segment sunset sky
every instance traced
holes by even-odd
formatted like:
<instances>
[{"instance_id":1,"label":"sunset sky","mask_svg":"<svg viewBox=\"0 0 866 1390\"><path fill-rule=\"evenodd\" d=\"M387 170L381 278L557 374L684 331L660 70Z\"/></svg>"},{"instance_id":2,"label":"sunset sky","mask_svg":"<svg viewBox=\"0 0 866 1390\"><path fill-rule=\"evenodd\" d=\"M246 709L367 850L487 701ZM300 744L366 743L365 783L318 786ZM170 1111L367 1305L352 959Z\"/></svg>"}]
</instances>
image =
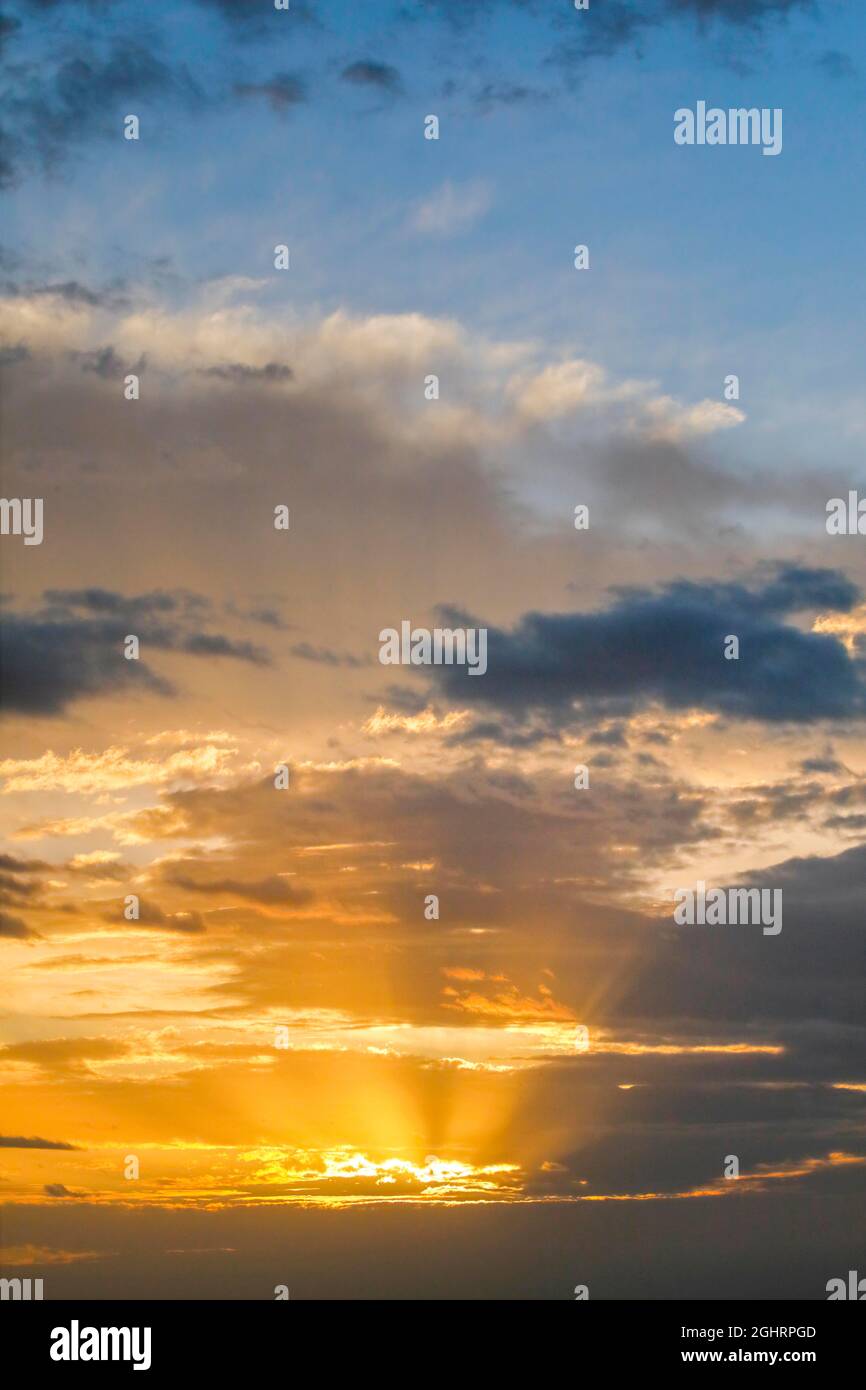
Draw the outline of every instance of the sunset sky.
<instances>
[{"instance_id":1,"label":"sunset sky","mask_svg":"<svg viewBox=\"0 0 866 1390\"><path fill-rule=\"evenodd\" d=\"M9 0L1 25L4 225L0 255L3 497L44 499L44 541L1 537L3 739L0 766L0 1272L43 1276L47 1297L270 1298L280 1282L297 1298L571 1298L578 1283L600 1298L823 1298L826 1281L864 1262L866 1139L863 907L866 884L866 538L827 534L827 501L866 487L863 386L864 14L853 0L562 0L294 0L284 13L267 0ZM674 111L698 103L783 110L783 152L675 145ZM784 929L674 925L674 892L701 882L782 889ZM488 669L381 665L379 631L402 623L488 629Z\"/></svg>"}]
</instances>

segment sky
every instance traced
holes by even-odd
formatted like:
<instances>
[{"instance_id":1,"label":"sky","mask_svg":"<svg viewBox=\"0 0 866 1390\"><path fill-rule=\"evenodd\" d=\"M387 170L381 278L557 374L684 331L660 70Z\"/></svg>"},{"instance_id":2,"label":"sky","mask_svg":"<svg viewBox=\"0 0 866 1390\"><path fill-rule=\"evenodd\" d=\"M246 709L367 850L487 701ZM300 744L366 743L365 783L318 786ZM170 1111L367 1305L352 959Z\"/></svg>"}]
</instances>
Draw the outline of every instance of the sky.
<instances>
[{"instance_id":1,"label":"sky","mask_svg":"<svg viewBox=\"0 0 866 1390\"><path fill-rule=\"evenodd\" d=\"M0 1273L43 1277L47 1298L271 1298L281 1284L296 1298L593 1298L825 1298L826 1282L862 1264L866 1159L862 906L866 877L866 572L861 534L830 534L827 503L865 487L862 326L864 16L854 0L503 0L290 1L9 1L1 20L0 437L4 498L43 500L43 538L0 537L3 716L0 737ZM676 144L674 112L698 104L782 112L782 148ZM382 664L379 633L402 625L485 630L488 667ZM676 894L702 884L782 893L782 927L676 923Z\"/></svg>"}]
</instances>

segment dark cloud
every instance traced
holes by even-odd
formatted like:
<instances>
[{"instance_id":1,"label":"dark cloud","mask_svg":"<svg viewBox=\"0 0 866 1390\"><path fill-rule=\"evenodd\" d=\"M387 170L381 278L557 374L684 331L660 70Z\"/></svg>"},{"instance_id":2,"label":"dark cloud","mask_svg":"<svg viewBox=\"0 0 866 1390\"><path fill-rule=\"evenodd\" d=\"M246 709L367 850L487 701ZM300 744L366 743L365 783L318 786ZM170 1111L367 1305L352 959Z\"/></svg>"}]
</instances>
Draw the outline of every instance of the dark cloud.
<instances>
[{"instance_id":1,"label":"dark cloud","mask_svg":"<svg viewBox=\"0 0 866 1390\"><path fill-rule=\"evenodd\" d=\"M623 48L636 42L646 29L659 22L659 16L647 5L635 5L624 0L610 0L606 4L586 13L592 17L590 23L583 25L578 35L557 56L571 62L576 58L610 57ZM585 20L586 16L580 16L581 20Z\"/></svg>"},{"instance_id":2,"label":"dark cloud","mask_svg":"<svg viewBox=\"0 0 866 1390\"><path fill-rule=\"evenodd\" d=\"M54 171L72 148L91 138L119 137L121 117L138 105L171 103L193 109L224 99L226 92L206 95L185 66L175 63L170 56L170 30L163 14L147 14L151 25L145 38L132 38L113 23L111 0L88 0L86 7L69 0L23 0L23 14L35 29L39 16L64 7L75 20L97 16L100 27L71 25L60 63L18 64L0 106L4 138L0 166L0 182L7 185L32 166ZM408 0L397 11L404 19L440 21L463 29L504 9L530 16L562 37L549 61L573 71L586 59L609 57L638 44L644 33L668 23L691 18L701 29L723 23L741 36L769 21L812 9L812 0L597 0L585 14L552 9L538 0ZM306 0L294 0L285 15L261 0L198 0L199 14L216 16L231 26L231 39L282 38L281 26L318 23L314 9ZM280 72L271 77L236 82L231 90L241 98L262 98L282 114L308 99L305 81L295 73ZM362 57L341 69L343 80L396 95L402 85L397 68L378 59ZM539 99L545 94L532 91L522 79L489 80L473 100L482 109ZM831 76L844 76L849 69L845 55L829 52L822 64ZM2 21L0 43L16 39L24 26L15 15Z\"/></svg>"},{"instance_id":3,"label":"dark cloud","mask_svg":"<svg viewBox=\"0 0 866 1390\"><path fill-rule=\"evenodd\" d=\"M827 817L823 824L827 830L836 830L858 836L866 829L866 814L855 814L851 815L834 815Z\"/></svg>"},{"instance_id":4,"label":"dark cloud","mask_svg":"<svg viewBox=\"0 0 866 1390\"><path fill-rule=\"evenodd\" d=\"M843 773L845 769L843 765L831 755L817 756L805 759L800 764L800 769L805 773L832 774L831 775Z\"/></svg>"},{"instance_id":5,"label":"dark cloud","mask_svg":"<svg viewBox=\"0 0 866 1390\"><path fill-rule=\"evenodd\" d=\"M43 597L54 613L75 609L83 609L94 613L117 615L127 622L146 619L156 613L165 614L204 608L209 605L209 600L182 590L167 591L157 590L135 597L130 597L117 592L97 587L80 589L49 589L44 592Z\"/></svg>"},{"instance_id":6,"label":"dark cloud","mask_svg":"<svg viewBox=\"0 0 866 1390\"><path fill-rule=\"evenodd\" d=\"M575 702L599 709L630 711L654 700L672 709L698 707L732 717L801 722L861 716L865 707L861 664L834 638L802 629L781 619L812 609L850 610L858 599L859 589L837 572L782 565L774 575L751 589L737 583L676 581L656 591L617 589L609 607L595 613L525 614L511 631L488 627L487 673L470 677L467 666L429 667L434 678L452 698L508 711L521 719L534 711L546 713L558 728L574 719ZM479 626L478 621L449 608L442 611L448 626ZM727 636L739 637L739 660L726 660L723 654Z\"/></svg>"},{"instance_id":7,"label":"dark cloud","mask_svg":"<svg viewBox=\"0 0 866 1390\"><path fill-rule=\"evenodd\" d=\"M502 81L498 82L487 82L474 94L473 101L480 110L487 111L499 106L516 106L541 102L549 99L549 94L518 83Z\"/></svg>"},{"instance_id":8,"label":"dark cloud","mask_svg":"<svg viewBox=\"0 0 866 1390\"><path fill-rule=\"evenodd\" d=\"M123 36L113 38L102 52L95 52L93 39L81 38L81 53L66 58L52 71L48 62L37 68L22 66L16 73L17 83L8 86L0 105L6 135L7 183L20 170L35 164L53 172L70 148L93 136L122 138L122 118L139 103L165 97L191 104L202 98L185 67L174 68L145 42Z\"/></svg>"},{"instance_id":9,"label":"dark cloud","mask_svg":"<svg viewBox=\"0 0 866 1390\"><path fill-rule=\"evenodd\" d=\"M654 926L654 947L619 1002L620 1016L700 1020L699 1027L710 1031L717 1021L762 1020L762 1026L776 1041L780 1023L788 1030L789 1048L786 1074L837 1080L863 1081L863 1015L862 1004L863 936L862 903L866 885L866 845L861 844L830 857L798 857L741 874L730 886L774 889L782 891L782 929L777 936L764 936L760 926L680 926L673 924L673 894L670 918ZM700 874L700 857L692 856L690 870L680 870L676 880L679 887L693 887Z\"/></svg>"},{"instance_id":10,"label":"dark cloud","mask_svg":"<svg viewBox=\"0 0 866 1390\"><path fill-rule=\"evenodd\" d=\"M60 1072L80 1071L88 1060L102 1060L124 1056L127 1052L127 1044L110 1038L61 1037L11 1044L2 1049L2 1056L16 1060L32 1062L48 1069Z\"/></svg>"},{"instance_id":11,"label":"dark cloud","mask_svg":"<svg viewBox=\"0 0 866 1390\"><path fill-rule=\"evenodd\" d=\"M4 911L0 911L0 938L15 939L25 939L34 937L35 935L22 919Z\"/></svg>"},{"instance_id":12,"label":"dark cloud","mask_svg":"<svg viewBox=\"0 0 866 1390\"><path fill-rule=\"evenodd\" d=\"M266 651L249 642L232 640L217 634L196 633L179 639L173 644L174 649L189 654L199 656L224 656L248 662L257 665L268 665L270 658Z\"/></svg>"},{"instance_id":13,"label":"dark cloud","mask_svg":"<svg viewBox=\"0 0 866 1390\"><path fill-rule=\"evenodd\" d=\"M452 747L477 743L494 742L503 746L518 749L525 749L559 738L559 732L548 727L526 729L514 721L480 720L449 735L445 742Z\"/></svg>"},{"instance_id":14,"label":"dark cloud","mask_svg":"<svg viewBox=\"0 0 866 1390\"><path fill-rule=\"evenodd\" d=\"M316 10L312 0L291 0L290 10L284 12L276 11L271 0L262 5L258 0L196 0L202 8L216 13L227 22L257 32L272 21L316 23Z\"/></svg>"},{"instance_id":15,"label":"dark cloud","mask_svg":"<svg viewBox=\"0 0 866 1390\"><path fill-rule=\"evenodd\" d=\"M234 363L199 370L201 375L227 381L237 385L245 385L257 382L273 383L291 380L294 376L292 369L284 364L272 362L260 367L252 367L246 364Z\"/></svg>"},{"instance_id":16,"label":"dark cloud","mask_svg":"<svg viewBox=\"0 0 866 1390\"><path fill-rule=\"evenodd\" d=\"M11 346L5 346L0 349L0 367L4 368L28 360L31 355L28 348L22 344Z\"/></svg>"},{"instance_id":17,"label":"dark cloud","mask_svg":"<svg viewBox=\"0 0 866 1390\"><path fill-rule=\"evenodd\" d=\"M587 741L591 744L599 746L620 747L628 747L628 741L622 726L615 726L605 730L596 730L589 734Z\"/></svg>"},{"instance_id":18,"label":"dark cloud","mask_svg":"<svg viewBox=\"0 0 866 1390\"><path fill-rule=\"evenodd\" d=\"M166 882L185 891L206 894L227 894L249 901L267 905L300 906L312 900L313 894L307 889L296 886L287 878L275 874L259 881L247 882L232 878L221 878L209 880L196 879L183 872L173 869L164 876Z\"/></svg>"},{"instance_id":19,"label":"dark cloud","mask_svg":"<svg viewBox=\"0 0 866 1390\"><path fill-rule=\"evenodd\" d=\"M50 870L51 866L40 860L22 860L10 855L2 854L0 858L0 907L25 908L38 907L43 889L36 876ZM38 934L29 927L25 921L14 913L0 910L0 938L13 939L39 939Z\"/></svg>"},{"instance_id":20,"label":"dark cloud","mask_svg":"<svg viewBox=\"0 0 866 1390\"><path fill-rule=\"evenodd\" d=\"M224 606L224 612L230 617L247 622L254 622L276 630L290 630L295 626L285 622L277 608L270 606L266 599L261 599L255 606L247 608L239 608L233 601L228 601Z\"/></svg>"},{"instance_id":21,"label":"dark cloud","mask_svg":"<svg viewBox=\"0 0 866 1390\"><path fill-rule=\"evenodd\" d=\"M106 380L115 380L131 372L140 374L144 371L146 363L143 357L133 364L126 365L111 344L102 349L76 354L81 366L82 371L92 373Z\"/></svg>"},{"instance_id":22,"label":"dark cloud","mask_svg":"<svg viewBox=\"0 0 866 1390\"><path fill-rule=\"evenodd\" d=\"M387 686L385 693L388 704L396 711L404 714L415 715L420 713L426 708L427 702L426 697L414 688L397 684ZM376 704L380 703L379 698L375 696Z\"/></svg>"},{"instance_id":23,"label":"dark cloud","mask_svg":"<svg viewBox=\"0 0 866 1390\"><path fill-rule=\"evenodd\" d=\"M0 902L26 905L27 902L39 893L39 885L21 881L6 874L0 874Z\"/></svg>"},{"instance_id":24,"label":"dark cloud","mask_svg":"<svg viewBox=\"0 0 866 1390\"><path fill-rule=\"evenodd\" d=\"M58 8L64 5L78 4L80 0L19 0L19 5L25 8L36 11L45 11ZM109 9L113 5L119 4L121 0L83 0L83 5L87 8L96 11Z\"/></svg>"},{"instance_id":25,"label":"dark cloud","mask_svg":"<svg viewBox=\"0 0 866 1390\"><path fill-rule=\"evenodd\" d=\"M325 647L315 647L306 641L293 645L290 649L290 654L297 658L311 662L333 666L344 666L354 668L360 667L366 663L350 653L341 653Z\"/></svg>"},{"instance_id":26,"label":"dark cloud","mask_svg":"<svg viewBox=\"0 0 866 1390\"><path fill-rule=\"evenodd\" d=\"M503 8L528 12L536 12L539 8L539 0L408 0L402 10L404 18L414 20L425 17L436 18L443 18L457 27L467 26Z\"/></svg>"},{"instance_id":27,"label":"dark cloud","mask_svg":"<svg viewBox=\"0 0 866 1390\"><path fill-rule=\"evenodd\" d=\"M146 690L163 695L173 694L173 686L151 672L145 662L124 660L121 646L124 635L115 628L90 622L55 622L6 614L0 636L0 653L4 682L4 705L8 712L47 716L59 714L73 701L84 696L126 689Z\"/></svg>"},{"instance_id":28,"label":"dark cloud","mask_svg":"<svg viewBox=\"0 0 866 1390\"><path fill-rule=\"evenodd\" d=\"M358 60L344 68L341 74L342 80L358 85L376 87L392 93L398 92L401 87L400 75L397 69L390 65L381 62L368 60Z\"/></svg>"},{"instance_id":29,"label":"dark cloud","mask_svg":"<svg viewBox=\"0 0 866 1390\"><path fill-rule=\"evenodd\" d=\"M239 97L261 97L267 100L275 112L283 113L307 100L307 86L303 79L297 75L286 73L278 73L268 80L260 83L237 83L233 89Z\"/></svg>"},{"instance_id":30,"label":"dark cloud","mask_svg":"<svg viewBox=\"0 0 866 1390\"><path fill-rule=\"evenodd\" d=\"M0 1135L0 1148L63 1150L71 1151L76 1149L75 1145L61 1141L53 1141L38 1137L31 1137L9 1136Z\"/></svg>"},{"instance_id":31,"label":"dark cloud","mask_svg":"<svg viewBox=\"0 0 866 1390\"><path fill-rule=\"evenodd\" d=\"M853 79L857 74L857 67L848 54L837 50L826 50L816 61L816 65L830 78L834 80Z\"/></svg>"},{"instance_id":32,"label":"dark cloud","mask_svg":"<svg viewBox=\"0 0 866 1390\"><path fill-rule=\"evenodd\" d=\"M3 293L10 298L24 297L28 298L39 297L60 299L69 304L103 308L115 310L128 307L130 301L113 286L95 290L76 280L60 282L40 283L24 282L19 284L8 280L3 283ZM80 357L87 354L71 354Z\"/></svg>"},{"instance_id":33,"label":"dark cloud","mask_svg":"<svg viewBox=\"0 0 866 1390\"><path fill-rule=\"evenodd\" d=\"M45 591L46 606L34 614L5 613L0 634L0 665L3 673L5 709L10 712L47 716L59 715L73 700L112 691L146 692L167 696L176 693L172 684L148 668L147 650L182 652L197 657L222 656L259 665L269 662L268 652L252 644L201 631L201 614L209 605L197 595L156 591L132 598L103 589ZM131 633L139 638L143 654L139 660L126 660L123 654L124 639Z\"/></svg>"},{"instance_id":34,"label":"dark cloud","mask_svg":"<svg viewBox=\"0 0 866 1390\"><path fill-rule=\"evenodd\" d=\"M88 288L76 280L36 286L23 291L31 295L59 297L70 303L86 305L90 307L97 307L107 302L105 296Z\"/></svg>"},{"instance_id":35,"label":"dark cloud","mask_svg":"<svg viewBox=\"0 0 866 1390\"><path fill-rule=\"evenodd\" d=\"M0 871L11 873L35 873L47 871L51 866L45 861L21 859L9 854L0 854Z\"/></svg>"},{"instance_id":36,"label":"dark cloud","mask_svg":"<svg viewBox=\"0 0 866 1390\"><path fill-rule=\"evenodd\" d=\"M134 928L139 927L149 927L191 934L201 934L207 930L203 919L199 913L186 911L173 913L167 913L155 903L140 898L137 918L129 920L125 916L125 900L118 900L113 907L102 914L102 919L114 926Z\"/></svg>"},{"instance_id":37,"label":"dark cloud","mask_svg":"<svg viewBox=\"0 0 866 1390\"><path fill-rule=\"evenodd\" d=\"M13 16L2 14L0 17L0 53L4 53L6 45L9 40L21 27L21 21Z\"/></svg>"},{"instance_id":38,"label":"dark cloud","mask_svg":"<svg viewBox=\"0 0 866 1390\"><path fill-rule=\"evenodd\" d=\"M633 21L658 22L663 19L688 16L703 20L716 19L736 25L759 24L765 20L784 16L798 9L814 9L814 0L592 0L590 8L576 17L586 30L628 36ZM539 0L416 0L403 8L407 17L443 17L455 24L468 24L503 9L543 15L548 8ZM568 14L562 23L575 23L574 14Z\"/></svg>"},{"instance_id":39,"label":"dark cloud","mask_svg":"<svg viewBox=\"0 0 866 1390\"><path fill-rule=\"evenodd\" d=\"M611 57L623 49L637 45L644 33L677 19L692 18L702 28L715 21L743 31L749 28L760 29L765 21L782 18L798 9L805 11L813 8L813 0L649 0L645 3L637 3L633 0L602 0L581 16L583 26L578 34L568 39L554 58L569 67L581 60L594 57Z\"/></svg>"},{"instance_id":40,"label":"dark cloud","mask_svg":"<svg viewBox=\"0 0 866 1390\"><path fill-rule=\"evenodd\" d=\"M814 9L814 0L665 0L666 9L673 15L684 14L692 15L701 20L716 19L735 25L748 25L761 24L764 20L785 16L796 10Z\"/></svg>"},{"instance_id":41,"label":"dark cloud","mask_svg":"<svg viewBox=\"0 0 866 1390\"><path fill-rule=\"evenodd\" d=\"M276 610L269 608L258 608L250 610L245 616L250 620L275 629L282 630L288 626Z\"/></svg>"},{"instance_id":42,"label":"dark cloud","mask_svg":"<svg viewBox=\"0 0 866 1390\"><path fill-rule=\"evenodd\" d=\"M643 37L679 20L693 20L701 32L716 24L729 26L738 33L739 43L749 30L761 31L766 21L782 19L797 10L814 11L814 0L595 0L589 10L578 15L559 12L554 16L554 24L565 37L547 61L568 70L570 76L588 59L613 57L625 50L632 49L640 54L640 42ZM504 4L518 4L520 0L504 0Z\"/></svg>"}]
</instances>

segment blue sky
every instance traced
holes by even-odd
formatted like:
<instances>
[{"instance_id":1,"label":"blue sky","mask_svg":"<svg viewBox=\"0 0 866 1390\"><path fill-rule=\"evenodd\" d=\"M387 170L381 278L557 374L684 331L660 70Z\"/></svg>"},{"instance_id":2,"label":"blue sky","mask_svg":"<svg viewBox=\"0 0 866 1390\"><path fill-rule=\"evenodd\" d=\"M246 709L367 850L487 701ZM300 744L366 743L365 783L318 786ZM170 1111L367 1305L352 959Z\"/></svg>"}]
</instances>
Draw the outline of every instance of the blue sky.
<instances>
[{"instance_id":1,"label":"blue sky","mask_svg":"<svg viewBox=\"0 0 866 1390\"><path fill-rule=\"evenodd\" d=\"M170 256L176 296L215 276L267 277L263 295L304 309L453 315L498 337L537 337L584 352L623 374L652 374L674 393L712 394L720 375L737 370L759 450L785 448L795 469L820 452L835 418L837 447L851 458L863 446L862 421L848 439L859 383L857 351L864 187L857 131L863 108L864 23L856 5L794 6L755 25L669 16L608 55L557 61L614 8L598 0L589 13L543 4L534 15L508 4L483 7L476 22L456 27L432 4L401 21L395 4L321 6L318 25L250 3L240 22L224 23L216 5L149 5L143 25L136 6L50 8L40 33L11 41L11 57L54 60L77 51L76 33L99 32L86 50L90 62L116 37L148 46L174 75L184 69L201 95L188 103L165 90L112 92L82 138L70 138L60 169L47 179L32 173L8 197L7 243L57 276L140 277L150 258ZM672 143L673 110L702 98L713 104L782 107L785 144L780 158L765 159L756 148L679 148ZM446 234L413 231L412 210L447 183L482 209ZM306 100L274 112L263 96L232 96L234 86L263 84L287 71L304 83ZM343 70L359 60L388 64L400 74L396 91L341 80ZM134 109L143 123L139 144L94 133ZM271 248L279 240L292 245L291 278L273 275ZM571 247L578 241L591 246L592 272L579 277L571 267ZM441 140L422 140L422 120L429 111L441 116ZM484 108L478 93L527 91ZM249 31L254 14L263 13L261 39Z\"/></svg>"}]
</instances>

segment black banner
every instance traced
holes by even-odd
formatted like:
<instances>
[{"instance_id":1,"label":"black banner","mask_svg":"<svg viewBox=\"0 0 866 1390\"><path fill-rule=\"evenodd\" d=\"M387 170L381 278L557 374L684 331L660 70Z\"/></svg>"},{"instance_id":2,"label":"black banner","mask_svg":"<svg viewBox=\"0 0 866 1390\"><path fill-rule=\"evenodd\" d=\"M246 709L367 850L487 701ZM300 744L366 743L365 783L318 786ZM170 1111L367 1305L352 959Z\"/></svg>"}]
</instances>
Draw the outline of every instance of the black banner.
<instances>
[{"instance_id":1,"label":"black banner","mask_svg":"<svg viewBox=\"0 0 866 1390\"><path fill-rule=\"evenodd\" d=\"M539 1304L447 1303L447 1325L439 1305L334 1302L327 1304L287 1299L286 1304L197 1302L5 1303L0 1314L4 1348L26 1373L38 1372L59 1379L103 1371L154 1376L195 1373L298 1374L303 1346L313 1349L329 1373L343 1365L354 1374L384 1353L372 1350L376 1335L425 1336L435 1329L438 1340L449 1326L452 1336L484 1346L484 1365L509 1364L526 1336L528 1353L546 1360L555 1349L560 1360L567 1338L577 1374L590 1356L608 1371L667 1372L675 1368L699 1370L707 1366L802 1366L822 1377L857 1363L864 1328L861 1310L829 1303L734 1303L580 1302L567 1311ZM535 1339L540 1331L546 1340L539 1346ZM443 1345L442 1360L452 1358Z\"/></svg>"}]
</instances>

